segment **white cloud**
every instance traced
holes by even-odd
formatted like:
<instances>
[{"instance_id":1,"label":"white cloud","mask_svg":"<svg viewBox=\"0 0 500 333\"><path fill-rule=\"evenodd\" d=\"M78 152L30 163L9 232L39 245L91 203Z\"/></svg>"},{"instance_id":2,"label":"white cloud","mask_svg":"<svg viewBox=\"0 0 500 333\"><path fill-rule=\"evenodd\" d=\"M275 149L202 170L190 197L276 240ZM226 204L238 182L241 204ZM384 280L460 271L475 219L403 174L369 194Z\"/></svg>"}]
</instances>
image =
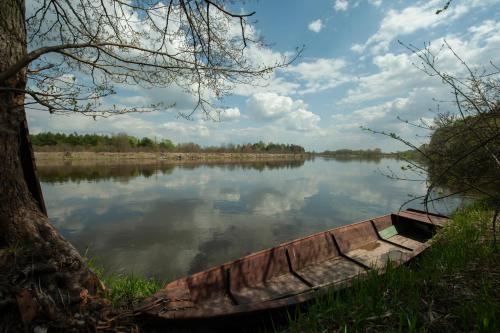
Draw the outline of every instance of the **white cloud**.
<instances>
[{"instance_id":1,"label":"white cloud","mask_svg":"<svg viewBox=\"0 0 500 333\"><path fill-rule=\"evenodd\" d=\"M305 89L301 90L300 94L317 92L335 87L349 80L349 75L343 72L347 65L346 61L342 59L330 58L331 59L320 58L310 62L302 62L287 69L287 73L297 74L299 79L305 81Z\"/></svg>"},{"instance_id":2,"label":"white cloud","mask_svg":"<svg viewBox=\"0 0 500 333\"><path fill-rule=\"evenodd\" d=\"M109 135L124 132L137 137L145 137L161 139L168 138L175 143L188 142L194 142L202 145L218 145L229 142L238 143L254 142L258 141L292 143L312 148L317 142L317 135L322 135L319 126L320 117L308 110L306 105L301 101L291 102L289 113L283 113L277 118L259 118L259 124L253 127L246 124L241 125L240 121L226 121L216 122L197 120L193 121L181 120L164 121L165 117L159 114L131 114L119 115L108 118L99 118L95 121L90 117L75 114L69 115L53 115L43 111L34 111L28 112L28 119L31 133L34 134L47 131L68 133L77 132L82 134L89 133L105 134ZM237 108L230 108L228 114L235 120L239 111L241 116L241 111ZM302 132L299 139L297 135L298 131Z\"/></svg>"},{"instance_id":3,"label":"white cloud","mask_svg":"<svg viewBox=\"0 0 500 333\"><path fill-rule=\"evenodd\" d=\"M288 130L309 131L317 129L320 118L319 116L307 110L307 105L301 100L294 100L287 96L282 96L275 93L259 93L255 94L247 100L247 112L255 119L263 121L275 121L284 125Z\"/></svg>"},{"instance_id":4,"label":"white cloud","mask_svg":"<svg viewBox=\"0 0 500 333\"><path fill-rule=\"evenodd\" d=\"M402 110L406 107L408 107L409 102L409 98L396 98L396 99L377 105L363 108L356 110L352 113L353 117L358 120L358 125L365 125L381 119L385 117L390 114L395 119L397 115L396 114L397 112Z\"/></svg>"},{"instance_id":5,"label":"white cloud","mask_svg":"<svg viewBox=\"0 0 500 333\"><path fill-rule=\"evenodd\" d=\"M334 5L335 11L345 11L347 10L349 5L348 0L336 0Z\"/></svg>"},{"instance_id":6,"label":"white cloud","mask_svg":"<svg viewBox=\"0 0 500 333\"><path fill-rule=\"evenodd\" d=\"M211 127L217 125L209 121L202 121L194 122L185 120L177 121L158 121L158 114L128 114L118 115L108 118L98 118L94 120L90 117L77 114L65 115L52 115L47 112L38 111L28 113L28 120L30 124L30 132L37 133L44 131L61 132L70 133L75 131L79 133L97 133L109 135L124 132L130 135L138 137L161 138L168 138L176 142L185 142L192 141L203 144L209 139L224 141L223 134L216 131L212 134ZM229 113L236 118L236 110L232 109Z\"/></svg>"},{"instance_id":7,"label":"white cloud","mask_svg":"<svg viewBox=\"0 0 500 333\"><path fill-rule=\"evenodd\" d=\"M381 5L382 1L383 0L368 0L369 3L377 7L379 7Z\"/></svg>"},{"instance_id":8,"label":"white cloud","mask_svg":"<svg viewBox=\"0 0 500 333\"><path fill-rule=\"evenodd\" d=\"M288 117L284 121L286 128L290 130L305 131L313 131L318 129L318 124L320 120L320 117L312 112L304 109L299 109L294 112L290 113Z\"/></svg>"},{"instance_id":9,"label":"white cloud","mask_svg":"<svg viewBox=\"0 0 500 333\"><path fill-rule=\"evenodd\" d=\"M247 100L247 110L253 117L264 120L271 120L285 117L288 113L298 109L304 109L306 106L302 100L295 101L291 98L286 96L281 96L274 93L257 93Z\"/></svg>"},{"instance_id":10,"label":"white cloud","mask_svg":"<svg viewBox=\"0 0 500 333\"><path fill-rule=\"evenodd\" d=\"M252 85L237 85L233 92L234 94L244 96L251 96L258 93L267 92L272 92L280 95L303 94L314 93L333 88L352 79L350 75L343 71L347 68L348 64L344 59L338 58L319 58L309 61L304 61L277 71L269 77L262 80L258 80Z\"/></svg>"},{"instance_id":11,"label":"white cloud","mask_svg":"<svg viewBox=\"0 0 500 333\"><path fill-rule=\"evenodd\" d=\"M194 123L192 124L184 122L174 121L169 122L161 123L161 128L165 130L172 137L178 138L181 137L195 137L199 139L202 138L206 138L210 136L210 131L206 124L200 123ZM181 140L184 141L189 141L187 140Z\"/></svg>"},{"instance_id":12,"label":"white cloud","mask_svg":"<svg viewBox=\"0 0 500 333\"><path fill-rule=\"evenodd\" d=\"M359 53L364 51L367 47L371 47L371 51L375 54L387 50L391 42L398 36L412 33L420 29L433 27L447 22L447 16L449 16L450 11L445 12L448 14L441 16L435 14L432 10L434 4L418 5L408 7L400 11L394 10L390 10L381 23L378 31L367 40L363 45L357 44L353 45L352 49Z\"/></svg>"},{"instance_id":13,"label":"white cloud","mask_svg":"<svg viewBox=\"0 0 500 333\"><path fill-rule=\"evenodd\" d=\"M497 62L500 45L500 21L486 20L480 24L471 27L467 30L471 34L469 40L462 36L450 35L445 38L448 43L459 56L470 66L488 66L490 61ZM448 71L463 71L464 67L456 60L454 56L448 49L441 53L439 64ZM431 43L435 52L442 45L442 40L437 40Z\"/></svg>"},{"instance_id":14,"label":"white cloud","mask_svg":"<svg viewBox=\"0 0 500 333\"><path fill-rule=\"evenodd\" d=\"M310 23L309 22L308 29L311 31L317 33L319 33L322 29L324 27L321 19L316 19L318 20L315 20Z\"/></svg>"},{"instance_id":15,"label":"white cloud","mask_svg":"<svg viewBox=\"0 0 500 333\"><path fill-rule=\"evenodd\" d=\"M260 77L253 77L251 84L237 83L238 84L229 83L232 87L231 93L236 95L245 96L250 96L255 93L272 91L281 94L288 94L295 93L300 86L299 84L285 79L278 74L283 70L277 67L277 69ZM265 66L272 67L288 61L295 56L295 52L276 52L269 48L263 47L257 47L252 44L244 49L245 54L248 61L257 66Z\"/></svg>"},{"instance_id":16,"label":"white cloud","mask_svg":"<svg viewBox=\"0 0 500 333\"><path fill-rule=\"evenodd\" d=\"M221 110L220 117L221 121L233 121L239 119L241 114L239 108L235 107L231 108L226 108L228 109Z\"/></svg>"},{"instance_id":17,"label":"white cloud","mask_svg":"<svg viewBox=\"0 0 500 333\"><path fill-rule=\"evenodd\" d=\"M243 96L250 96L257 93L264 92L273 92L282 95L287 95L297 93L300 89L301 85L299 83L288 80L281 76L279 77L276 76L276 71L270 77L259 80L257 80L250 85L236 85L232 92L233 94Z\"/></svg>"},{"instance_id":18,"label":"white cloud","mask_svg":"<svg viewBox=\"0 0 500 333\"><path fill-rule=\"evenodd\" d=\"M420 63L415 55L406 53L396 54L390 53L373 57L373 63L378 69L374 74L366 75L357 79L357 86L349 90L346 95L339 104L361 103L387 97L406 96L414 90L423 87L442 87L441 82L426 75L416 68L412 63ZM451 35L433 40L430 44L434 54L440 53L434 65L451 74L463 74L465 69L461 64L447 48L440 50L445 40L470 66L488 65L490 61L496 59L500 45L500 36L498 32L500 28L500 22L487 20L480 24L469 28L469 34L463 36Z\"/></svg>"},{"instance_id":19,"label":"white cloud","mask_svg":"<svg viewBox=\"0 0 500 333\"><path fill-rule=\"evenodd\" d=\"M411 63L417 63L415 55L389 53L374 57L373 62L378 69L376 73L358 78L357 86L349 91L339 104L343 108L355 106L351 112L339 112L331 116L335 123L334 128L346 136L352 135L354 140L358 140L363 135L359 133L359 125L378 130L382 129L387 132L395 132L419 144L424 143L428 133L397 119L399 117L414 123L419 123L422 119L428 124L432 124L438 101L445 101L450 99L450 88L435 77L430 77L415 68ZM489 61L497 58L500 47L500 38L498 34L500 23L487 19L480 24L470 27L467 32L461 36L455 35L446 35L446 40L453 49L472 69L481 71L482 66L488 66ZM466 69L450 50L443 48L443 37L431 42L431 49L434 54L440 51L435 63L437 68L451 75L462 77L468 76ZM439 103L441 112L456 112L453 104L447 103Z\"/></svg>"},{"instance_id":20,"label":"white cloud","mask_svg":"<svg viewBox=\"0 0 500 333\"><path fill-rule=\"evenodd\" d=\"M361 44L357 43L356 43L352 45L350 49L354 52L358 53L362 53L365 49L365 46Z\"/></svg>"},{"instance_id":21,"label":"white cloud","mask_svg":"<svg viewBox=\"0 0 500 333\"><path fill-rule=\"evenodd\" d=\"M245 57L247 61L248 61L256 66L272 66L284 59L282 58L290 54L284 53L276 52L269 48L265 47L257 46L252 44L247 47L244 50Z\"/></svg>"},{"instance_id":22,"label":"white cloud","mask_svg":"<svg viewBox=\"0 0 500 333\"><path fill-rule=\"evenodd\" d=\"M387 51L391 43L399 36L408 35L420 30L434 28L441 25L450 24L459 18L470 12L472 8L486 6L494 2L488 0L480 1L476 0L456 3L445 11L439 15L435 14L436 9L442 7L442 1L438 0L432 0L430 1L422 1L401 10L397 10L391 9L381 21L378 31L373 35L363 44L356 43L352 45L351 50L358 53L363 53L368 47L372 54L377 54Z\"/></svg>"},{"instance_id":23,"label":"white cloud","mask_svg":"<svg viewBox=\"0 0 500 333\"><path fill-rule=\"evenodd\" d=\"M468 29L472 34L473 32L473 41L477 41L481 38L486 38L490 39L491 37L495 37L500 40L500 35L499 37L498 32L500 29L500 22L497 22L493 20L484 20L481 25L473 26Z\"/></svg>"},{"instance_id":24,"label":"white cloud","mask_svg":"<svg viewBox=\"0 0 500 333\"><path fill-rule=\"evenodd\" d=\"M339 103L360 103L384 97L396 96L404 93L429 81L428 77L413 66L411 60L412 56L407 54L396 54L388 53L384 55L377 56L373 59L373 63L378 68L378 72L374 74L363 76L357 79L357 86L349 90L344 98Z\"/></svg>"},{"instance_id":25,"label":"white cloud","mask_svg":"<svg viewBox=\"0 0 500 333\"><path fill-rule=\"evenodd\" d=\"M426 136L429 132L406 123L405 121L422 125L421 120L424 120L427 125L431 125L433 122L434 114L428 110L436 110L436 102L432 99L446 93L446 89L431 87L425 87L416 89L410 92L407 97L397 97L385 102L381 102L370 106L355 109L351 113L345 114L335 114L331 116L335 123L334 127L347 136L351 133L358 139L363 136L359 129L360 126L367 127L371 129L397 133L413 142L418 141L420 145L426 141ZM444 106L440 111L447 111ZM414 137L417 134L421 134L419 138Z\"/></svg>"},{"instance_id":26,"label":"white cloud","mask_svg":"<svg viewBox=\"0 0 500 333\"><path fill-rule=\"evenodd\" d=\"M104 100L107 104L116 104L125 107L135 107L145 106L158 103L164 103L164 108L175 104L175 111L193 110L197 103L197 97L194 95L175 85L161 88L151 88L147 89L137 85L118 85L115 87L118 92L119 93Z\"/></svg>"}]
</instances>

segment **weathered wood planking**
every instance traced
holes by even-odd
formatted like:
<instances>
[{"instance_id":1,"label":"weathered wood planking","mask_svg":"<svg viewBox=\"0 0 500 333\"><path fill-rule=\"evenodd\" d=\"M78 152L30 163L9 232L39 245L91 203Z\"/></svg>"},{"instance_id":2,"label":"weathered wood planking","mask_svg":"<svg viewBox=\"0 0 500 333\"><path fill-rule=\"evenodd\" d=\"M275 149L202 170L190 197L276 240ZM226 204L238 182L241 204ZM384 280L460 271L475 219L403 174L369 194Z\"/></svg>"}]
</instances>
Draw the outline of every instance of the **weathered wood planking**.
<instances>
[{"instance_id":1,"label":"weathered wood planking","mask_svg":"<svg viewBox=\"0 0 500 333\"><path fill-rule=\"evenodd\" d=\"M168 284L156 294L146 299L135 309L136 313L168 320L221 317L239 314L247 314L297 304L311 299L327 288L341 288L350 284L354 278L376 268L378 273L383 273L388 262L398 265L408 261L429 246L429 241L436 229L442 226L448 221L447 217L416 210L407 210L340 227L281 244L277 246L172 282Z\"/></svg>"}]
</instances>

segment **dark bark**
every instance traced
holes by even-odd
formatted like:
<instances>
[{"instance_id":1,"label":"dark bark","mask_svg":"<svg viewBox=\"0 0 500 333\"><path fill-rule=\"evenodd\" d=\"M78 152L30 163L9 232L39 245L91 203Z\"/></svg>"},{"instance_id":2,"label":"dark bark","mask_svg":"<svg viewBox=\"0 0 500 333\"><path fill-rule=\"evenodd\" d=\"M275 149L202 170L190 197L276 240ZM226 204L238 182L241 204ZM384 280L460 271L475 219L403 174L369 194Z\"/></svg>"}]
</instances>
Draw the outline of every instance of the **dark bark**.
<instances>
[{"instance_id":1,"label":"dark bark","mask_svg":"<svg viewBox=\"0 0 500 333\"><path fill-rule=\"evenodd\" d=\"M0 330L12 331L23 328L27 329L35 325L46 325L50 319L64 325L74 319L71 314L79 310L84 303L91 304L89 296L102 290L101 284L92 271L88 269L83 259L73 246L63 238L51 224L45 213L38 181L31 157L31 148L27 136L26 117L24 107L24 94L2 89L0 93L0 301ZM0 73L27 54L26 37L24 0L1 0L0 5ZM2 87L24 90L26 86L26 67L7 80L0 83ZM17 320L23 326L14 326Z\"/></svg>"}]
</instances>

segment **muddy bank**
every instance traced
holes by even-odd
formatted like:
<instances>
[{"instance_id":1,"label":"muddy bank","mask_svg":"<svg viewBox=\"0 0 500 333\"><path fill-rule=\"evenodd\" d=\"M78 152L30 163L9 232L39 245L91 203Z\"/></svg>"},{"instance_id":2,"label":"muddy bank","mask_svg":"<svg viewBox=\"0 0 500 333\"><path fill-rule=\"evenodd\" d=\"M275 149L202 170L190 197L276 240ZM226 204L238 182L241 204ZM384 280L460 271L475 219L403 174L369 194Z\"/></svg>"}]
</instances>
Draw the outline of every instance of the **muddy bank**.
<instances>
[{"instance_id":1,"label":"muddy bank","mask_svg":"<svg viewBox=\"0 0 500 333\"><path fill-rule=\"evenodd\" d=\"M265 154L245 153L183 153L149 152L35 152L35 157L38 165L58 163L62 161L73 161L77 162L94 161L103 161L111 162L115 161L124 162L140 163L144 162L149 163L156 161L181 162L210 162L257 161L280 161L303 160L311 158L311 154L273 154L269 153Z\"/></svg>"}]
</instances>

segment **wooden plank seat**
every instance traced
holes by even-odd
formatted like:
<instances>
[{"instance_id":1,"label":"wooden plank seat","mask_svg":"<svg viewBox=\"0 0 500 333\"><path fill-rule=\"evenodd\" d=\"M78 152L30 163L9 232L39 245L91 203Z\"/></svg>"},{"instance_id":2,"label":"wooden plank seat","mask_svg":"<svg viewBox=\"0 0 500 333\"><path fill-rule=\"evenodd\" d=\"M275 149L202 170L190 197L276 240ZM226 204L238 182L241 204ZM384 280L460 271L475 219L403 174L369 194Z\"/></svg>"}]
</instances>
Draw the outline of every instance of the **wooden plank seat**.
<instances>
[{"instance_id":1,"label":"wooden plank seat","mask_svg":"<svg viewBox=\"0 0 500 333\"><path fill-rule=\"evenodd\" d=\"M314 287L338 283L355 276L364 271L365 268L343 257L336 248L330 233L325 231L325 233L317 234L297 241L293 241L287 248L291 266L294 272Z\"/></svg>"}]
</instances>

